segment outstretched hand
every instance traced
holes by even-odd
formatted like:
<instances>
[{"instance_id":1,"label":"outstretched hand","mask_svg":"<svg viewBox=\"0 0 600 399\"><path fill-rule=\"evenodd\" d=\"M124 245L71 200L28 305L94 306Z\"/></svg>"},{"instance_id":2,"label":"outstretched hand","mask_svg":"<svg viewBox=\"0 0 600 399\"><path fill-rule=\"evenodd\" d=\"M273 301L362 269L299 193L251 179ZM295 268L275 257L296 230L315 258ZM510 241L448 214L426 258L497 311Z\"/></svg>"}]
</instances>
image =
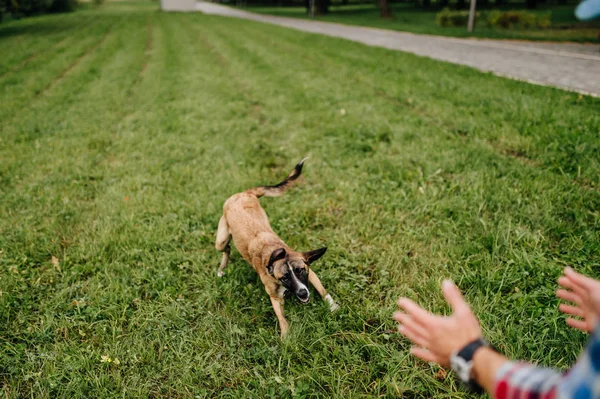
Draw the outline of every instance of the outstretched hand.
<instances>
[{"instance_id":1,"label":"outstretched hand","mask_svg":"<svg viewBox=\"0 0 600 399\"><path fill-rule=\"evenodd\" d=\"M468 305L464 300L457 286L447 279L442 285L442 289L444 296L453 309L453 314L449 316L440 316L432 314L407 298L400 298L398 304L405 312L395 312L393 318L400 323L398 331L416 344L411 350L412 354L426 361L437 363L444 367L449 367L451 354L461 349L469 343L481 337L482 333L479 323Z\"/></svg>"},{"instance_id":2,"label":"outstretched hand","mask_svg":"<svg viewBox=\"0 0 600 399\"><path fill-rule=\"evenodd\" d=\"M591 278L578 273L568 266L564 271L564 275L559 278L558 282L561 287L566 288L557 290L556 295L563 300L573 303L574 305L560 304L559 309L564 313L578 318L569 317L566 321L569 326L585 332L592 332L600 319L600 281Z\"/></svg>"}]
</instances>

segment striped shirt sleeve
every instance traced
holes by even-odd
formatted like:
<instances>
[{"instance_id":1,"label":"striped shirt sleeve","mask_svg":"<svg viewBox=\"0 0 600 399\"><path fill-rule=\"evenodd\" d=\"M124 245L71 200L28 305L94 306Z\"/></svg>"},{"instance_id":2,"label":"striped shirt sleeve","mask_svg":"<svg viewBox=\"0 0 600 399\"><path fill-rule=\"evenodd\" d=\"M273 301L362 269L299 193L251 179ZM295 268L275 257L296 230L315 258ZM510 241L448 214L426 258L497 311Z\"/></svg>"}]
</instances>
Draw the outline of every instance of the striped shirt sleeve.
<instances>
[{"instance_id":1,"label":"striped shirt sleeve","mask_svg":"<svg viewBox=\"0 0 600 399\"><path fill-rule=\"evenodd\" d=\"M557 399L561 398L588 399L600 399L600 322L591 335L587 346L572 369L565 375L551 369L538 367L523 363L507 362L497 371L494 398L499 399Z\"/></svg>"},{"instance_id":2,"label":"striped shirt sleeve","mask_svg":"<svg viewBox=\"0 0 600 399\"><path fill-rule=\"evenodd\" d=\"M496 374L496 385L494 394L494 398L499 399L514 399L518 398L537 399L554 399L556 396L557 388L562 378L561 374L551 369L541 368L528 364L512 362L506 362Z\"/></svg>"}]
</instances>

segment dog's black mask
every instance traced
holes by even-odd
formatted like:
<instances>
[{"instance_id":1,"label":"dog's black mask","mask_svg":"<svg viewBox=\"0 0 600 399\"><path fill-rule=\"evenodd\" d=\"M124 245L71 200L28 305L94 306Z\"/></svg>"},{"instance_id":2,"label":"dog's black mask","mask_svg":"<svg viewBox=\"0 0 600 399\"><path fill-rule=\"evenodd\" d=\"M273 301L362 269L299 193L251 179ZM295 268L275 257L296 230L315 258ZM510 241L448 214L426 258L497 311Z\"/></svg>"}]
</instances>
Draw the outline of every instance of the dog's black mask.
<instances>
[{"instance_id":1,"label":"dog's black mask","mask_svg":"<svg viewBox=\"0 0 600 399\"><path fill-rule=\"evenodd\" d=\"M303 262L301 264L294 262L286 262L286 271L279 280L286 289L285 294L289 296L293 293L300 302L304 303L308 303L310 299L310 294L308 288L308 276L309 270L308 265Z\"/></svg>"},{"instance_id":2,"label":"dog's black mask","mask_svg":"<svg viewBox=\"0 0 600 399\"><path fill-rule=\"evenodd\" d=\"M291 297L292 293L301 302L305 304L309 302L310 298L310 293L308 287L310 268L310 264L320 258L326 252L326 248L322 248L317 250L303 253L298 253L294 252L288 254L283 247L274 251L271 255L267 268L267 272L281 283L285 289L284 297Z\"/></svg>"}]
</instances>

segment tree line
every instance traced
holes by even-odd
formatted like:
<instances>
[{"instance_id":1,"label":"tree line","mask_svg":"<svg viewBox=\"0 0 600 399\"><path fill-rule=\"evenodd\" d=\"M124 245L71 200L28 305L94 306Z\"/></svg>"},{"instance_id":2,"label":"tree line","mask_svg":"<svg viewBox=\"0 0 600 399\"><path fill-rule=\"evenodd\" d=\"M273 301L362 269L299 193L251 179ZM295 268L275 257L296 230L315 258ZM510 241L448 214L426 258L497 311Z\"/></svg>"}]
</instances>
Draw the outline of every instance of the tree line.
<instances>
[{"instance_id":1,"label":"tree line","mask_svg":"<svg viewBox=\"0 0 600 399\"><path fill-rule=\"evenodd\" d=\"M277 6L304 6L309 14L312 5L315 14L322 15L329 13L331 5L340 6L355 4L373 4L373 0L245 0L245 4L252 5ZM392 5L396 3L414 4L416 7L429 8L443 8L448 7L456 9L467 9L469 5L469 0L375 0L378 6L382 17L388 17L392 16ZM529 9L534 9L539 5L552 3L557 4L577 3L575 0L523 0L519 1L510 1L510 6L516 7L523 6ZM477 4L478 8L494 7L503 8L509 6L508 0L477 0Z\"/></svg>"},{"instance_id":2,"label":"tree line","mask_svg":"<svg viewBox=\"0 0 600 399\"><path fill-rule=\"evenodd\" d=\"M0 0L0 22L7 13L13 17L18 18L42 14L49 13L57 13L74 11L77 6L77 0Z\"/></svg>"}]
</instances>

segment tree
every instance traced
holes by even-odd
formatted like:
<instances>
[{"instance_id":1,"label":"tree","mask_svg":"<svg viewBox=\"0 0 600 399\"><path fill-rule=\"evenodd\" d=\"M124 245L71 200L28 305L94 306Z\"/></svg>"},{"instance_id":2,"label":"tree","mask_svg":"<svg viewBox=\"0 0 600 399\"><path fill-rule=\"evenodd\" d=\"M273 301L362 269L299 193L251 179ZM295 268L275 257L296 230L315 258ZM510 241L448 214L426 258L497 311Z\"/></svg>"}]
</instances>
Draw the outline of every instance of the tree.
<instances>
[{"instance_id":1,"label":"tree","mask_svg":"<svg viewBox=\"0 0 600 399\"><path fill-rule=\"evenodd\" d=\"M388 0L378 0L378 5L380 9L380 16L383 18L391 18L392 16L392 11L390 6Z\"/></svg>"},{"instance_id":2,"label":"tree","mask_svg":"<svg viewBox=\"0 0 600 399\"><path fill-rule=\"evenodd\" d=\"M536 8L537 4L537 0L525 0L525 4L528 9L532 9Z\"/></svg>"},{"instance_id":3,"label":"tree","mask_svg":"<svg viewBox=\"0 0 600 399\"><path fill-rule=\"evenodd\" d=\"M316 12L316 14L320 15L324 15L329 13L329 8L330 0L314 0L315 4Z\"/></svg>"},{"instance_id":4,"label":"tree","mask_svg":"<svg viewBox=\"0 0 600 399\"><path fill-rule=\"evenodd\" d=\"M305 0L305 7L308 15L311 15L311 9L310 11L311 3L312 2L314 2L314 6L315 10L314 11L316 15L324 15L329 13L329 8L330 0Z\"/></svg>"}]
</instances>

